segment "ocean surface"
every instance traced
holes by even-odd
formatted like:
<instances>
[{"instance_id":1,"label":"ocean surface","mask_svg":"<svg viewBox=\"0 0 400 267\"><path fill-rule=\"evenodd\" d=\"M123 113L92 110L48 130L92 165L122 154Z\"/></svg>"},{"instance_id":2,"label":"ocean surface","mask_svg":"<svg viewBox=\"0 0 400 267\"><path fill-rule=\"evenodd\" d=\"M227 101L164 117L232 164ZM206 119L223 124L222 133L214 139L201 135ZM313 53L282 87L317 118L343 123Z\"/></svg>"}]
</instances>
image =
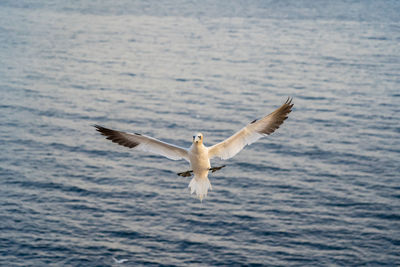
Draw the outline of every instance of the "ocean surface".
<instances>
[{"instance_id":1,"label":"ocean surface","mask_svg":"<svg viewBox=\"0 0 400 267\"><path fill-rule=\"evenodd\" d=\"M0 5L0 266L299 266L400 266L400 1L335 1L126 1L59 1L1 0ZM282 104L288 96L293 97L294 107L286 122L273 134L248 147L229 161L212 161L213 166L227 164L225 168L209 176L213 189L202 203L187 189L190 179L175 174L190 169L186 161L170 161L160 156L135 151L112 143L94 131L94 123L124 131L142 133L184 147L190 147L193 132L203 132L206 146L221 141L253 120L271 112ZM113 258L128 261L117 264Z\"/></svg>"}]
</instances>

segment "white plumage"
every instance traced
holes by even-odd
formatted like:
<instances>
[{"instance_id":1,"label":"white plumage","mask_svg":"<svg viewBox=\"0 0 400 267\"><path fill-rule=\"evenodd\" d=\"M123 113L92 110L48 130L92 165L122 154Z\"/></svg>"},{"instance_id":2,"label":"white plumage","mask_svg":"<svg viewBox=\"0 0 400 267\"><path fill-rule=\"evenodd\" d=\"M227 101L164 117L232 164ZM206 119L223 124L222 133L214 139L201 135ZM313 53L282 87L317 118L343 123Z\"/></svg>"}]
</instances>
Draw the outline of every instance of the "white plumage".
<instances>
[{"instance_id":1,"label":"white plumage","mask_svg":"<svg viewBox=\"0 0 400 267\"><path fill-rule=\"evenodd\" d=\"M224 160L232 157L242 150L245 146L253 143L262 137L273 133L283 122L291 111L293 106L290 98L280 107L268 115L258 120L254 120L245 127L224 141L210 147L203 146L203 136L200 132L193 137L193 142L190 148L186 149L170 144L161 141L154 138L136 133L132 134L109 129L95 124L96 129L110 140L121 145L134 149L161 155L173 160L177 160L184 159L190 162L191 170L186 172L180 173L177 175L188 176L193 172L194 176L189 185L192 193L196 192L197 196L202 200L207 194L209 189L211 189L211 184L208 178L208 172L217 170L223 167L211 168L210 159L218 157Z\"/></svg>"}]
</instances>

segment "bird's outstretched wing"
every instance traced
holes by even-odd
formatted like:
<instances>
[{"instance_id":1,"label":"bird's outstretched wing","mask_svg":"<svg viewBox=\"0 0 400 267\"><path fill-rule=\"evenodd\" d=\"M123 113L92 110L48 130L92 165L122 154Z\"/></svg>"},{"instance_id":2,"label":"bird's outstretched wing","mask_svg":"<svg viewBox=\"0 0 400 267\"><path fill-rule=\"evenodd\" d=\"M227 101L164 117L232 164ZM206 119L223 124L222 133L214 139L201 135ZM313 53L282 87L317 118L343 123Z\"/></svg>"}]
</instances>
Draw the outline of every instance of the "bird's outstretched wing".
<instances>
[{"instance_id":1,"label":"bird's outstretched wing","mask_svg":"<svg viewBox=\"0 0 400 267\"><path fill-rule=\"evenodd\" d=\"M186 149L170 144L161 141L154 138L136 133L132 134L114 130L103 127L98 125L93 125L97 130L108 139L120 145L139 150L152 153L158 154L166 157L173 160L177 160L184 159L189 161L188 151Z\"/></svg>"},{"instance_id":2,"label":"bird's outstretched wing","mask_svg":"<svg viewBox=\"0 0 400 267\"><path fill-rule=\"evenodd\" d=\"M210 147L208 153L210 159L216 157L223 159L228 159L234 156L244 148L245 146L253 143L262 137L270 134L280 127L280 126L288 117L288 115L291 111L293 106L291 98L288 98L286 102L280 107L270 114L266 116L261 119L253 121L241 130L222 142Z\"/></svg>"}]
</instances>

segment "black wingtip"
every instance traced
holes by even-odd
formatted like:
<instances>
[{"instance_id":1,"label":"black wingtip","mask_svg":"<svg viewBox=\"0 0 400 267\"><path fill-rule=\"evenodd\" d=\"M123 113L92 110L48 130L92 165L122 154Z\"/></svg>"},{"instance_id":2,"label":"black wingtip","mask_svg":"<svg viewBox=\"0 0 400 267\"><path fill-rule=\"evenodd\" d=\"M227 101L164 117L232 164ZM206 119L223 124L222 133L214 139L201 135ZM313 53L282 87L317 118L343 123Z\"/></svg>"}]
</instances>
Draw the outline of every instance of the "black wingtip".
<instances>
[{"instance_id":1,"label":"black wingtip","mask_svg":"<svg viewBox=\"0 0 400 267\"><path fill-rule=\"evenodd\" d=\"M101 133L102 133L105 128L102 126L95 124L93 125L91 125L97 129L95 130Z\"/></svg>"},{"instance_id":2,"label":"black wingtip","mask_svg":"<svg viewBox=\"0 0 400 267\"><path fill-rule=\"evenodd\" d=\"M99 132L103 135L105 136L109 136L113 134L115 131L104 127L96 124L94 125L93 125L96 129Z\"/></svg>"},{"instance_id":3,"label":"black wingtip","mask_svg":"<svg viewBox=\"0 0 400 267\"><path fill-rule=\"evenodd\" d=\"M106 136L106 139L123 146L130 147L128 148L133 148L139 145L140 144L139 142L134 140L131 140L126 136L130 134L106 128L102 126L98 125L93 125L96 129L101 135Z\"/></svg>"},{"instance_id":4,"label":"black wingtip","mask_svg":"<svg viewBox=\"0 0 400 267\"><path fill-rule=\"evenodd\" d=\"M105 130L111 130L100 125L94 124L93 127L95 127L97 131L102 132Z\"/></svg>"},{"instance_id":5,"label":"black wingtip","mask_svg":"<svg viewBox=\"0 0 400 267\"><path fill-rule=\"evenodd\" d=\"M293 105L294 107L294 103L292 103L293 99L292 97L288 97L284 104L282 105L285 105L289 110L288 114L289 113L293 110L292 109Z\"/></svg>"}]
</instances>

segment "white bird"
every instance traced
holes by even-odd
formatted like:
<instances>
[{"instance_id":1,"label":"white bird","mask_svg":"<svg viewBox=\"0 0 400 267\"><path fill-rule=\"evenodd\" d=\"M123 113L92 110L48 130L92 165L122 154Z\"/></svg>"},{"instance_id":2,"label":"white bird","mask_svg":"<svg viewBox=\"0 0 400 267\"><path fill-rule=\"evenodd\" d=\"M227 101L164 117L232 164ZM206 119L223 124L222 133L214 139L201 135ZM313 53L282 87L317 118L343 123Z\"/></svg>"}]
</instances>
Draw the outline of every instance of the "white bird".
<instances>
[{"instance_id":1,"label":"white bird","mask_svg":"<svg viewBox=\"0 0 400 267\"><path fill-rule=\"evenodd\" d=\"M203 146L203 136L200 132L193 136L193 144L187 149L163 142L154 138L137 133L131 134L106 128L98 125L93 125L97 130L108 139L120 145L139 150L153 153L161 155L173 160L177 160L184 159L190 162L191 170L177 174L185 177L190 176L192 172L194 176L189 185L192 194L195 192L201 201L207 194L209 189L212 190L208 175L210 170L213 172L225 167L225 165L211 168L210 159L217 157L225 160L231 158L241 151L245 146L253 143L262 137L273 133L287 118L293 107L292 99L288 98L284 104L273 112L266 116L258 120L254 120L245 127L227 139L210 147Z\"/></svg>"},{"instance_id":2,"label":"white bird","mask_svg":"<svg viewBox=\"0 0 400 267\"><path fill-rule=\"evenodd\" d=\"M127 259L121 259L119 260L114 257L112 257L115 262L119 264L121 264L128 261Z\"/></svg>"}]
</instances>

